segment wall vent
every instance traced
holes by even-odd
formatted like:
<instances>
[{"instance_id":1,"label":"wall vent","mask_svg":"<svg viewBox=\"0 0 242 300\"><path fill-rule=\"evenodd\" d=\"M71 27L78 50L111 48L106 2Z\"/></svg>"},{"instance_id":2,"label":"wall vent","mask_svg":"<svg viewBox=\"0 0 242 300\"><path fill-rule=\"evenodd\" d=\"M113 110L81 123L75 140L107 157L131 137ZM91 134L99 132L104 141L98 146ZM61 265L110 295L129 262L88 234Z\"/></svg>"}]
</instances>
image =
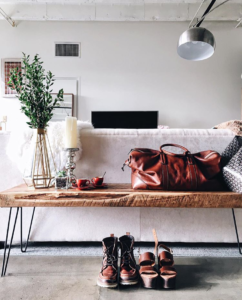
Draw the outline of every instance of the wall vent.
<instances>
[{"instance_id":1,"label":"wall vent","mask_svg":"<svg viewBox=\"0 0 242 300\"><path fill-rule=\"evenodd\" d=\"M60 43L55 43L55 56L58 57L80 57L80 43L68 43L58 42Z\"/></svg>"}]
</instances>

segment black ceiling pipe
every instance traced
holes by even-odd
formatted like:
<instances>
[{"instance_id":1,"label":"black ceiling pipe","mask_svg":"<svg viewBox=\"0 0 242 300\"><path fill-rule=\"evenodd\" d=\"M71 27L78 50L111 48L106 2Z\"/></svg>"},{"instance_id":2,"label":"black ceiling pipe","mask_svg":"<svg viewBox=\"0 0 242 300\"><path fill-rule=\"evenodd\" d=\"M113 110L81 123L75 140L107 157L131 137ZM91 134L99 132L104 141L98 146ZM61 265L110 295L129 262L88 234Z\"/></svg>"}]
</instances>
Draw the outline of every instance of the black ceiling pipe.
<instances>
[{"instance_id":1,"label":"black ceiling pipe","mask_svg":"<svg viewBox=\"0 0 242 300\"><path fill-rule=\"evenodd\" d=\"M210 3L202 16L203 17L209 12L216 1L217 0L212 0ZM201 25L205 18L201 20L196 26L197 27L199 27Z\"/></svg>"}]
</instances>

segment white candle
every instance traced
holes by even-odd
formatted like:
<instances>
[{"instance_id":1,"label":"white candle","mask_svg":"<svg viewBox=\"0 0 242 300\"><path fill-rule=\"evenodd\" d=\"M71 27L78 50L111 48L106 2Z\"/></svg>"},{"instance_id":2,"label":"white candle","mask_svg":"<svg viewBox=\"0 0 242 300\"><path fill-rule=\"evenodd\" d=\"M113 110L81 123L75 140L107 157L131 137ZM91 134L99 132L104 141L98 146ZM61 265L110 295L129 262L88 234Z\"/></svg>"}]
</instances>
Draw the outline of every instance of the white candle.
<instances>
[{"instance_id":1,"label":"white candle","mask_svg":"<svg viewBox=\"0 0 242 300\"><path fill-rule=\"evenodd\" d=\"M68 148L77 148L77 118L68 116L65 119L65 147Z\"/></svg>"}]
</instances>

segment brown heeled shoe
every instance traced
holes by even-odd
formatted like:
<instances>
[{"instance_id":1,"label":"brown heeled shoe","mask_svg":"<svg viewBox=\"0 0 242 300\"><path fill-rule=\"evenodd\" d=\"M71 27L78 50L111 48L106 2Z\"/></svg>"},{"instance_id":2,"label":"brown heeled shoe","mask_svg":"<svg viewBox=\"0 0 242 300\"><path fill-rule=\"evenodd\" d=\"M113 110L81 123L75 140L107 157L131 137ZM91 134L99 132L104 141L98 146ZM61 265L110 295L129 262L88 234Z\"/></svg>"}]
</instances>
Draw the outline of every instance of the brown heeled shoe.
<instances>
[{"instance_id":1,"label":"brown heeled shoe","mask_svg":"<svg viewBox=\"0 0 242 300\"><path fill-rule=\"evenodd\" d=\"M166 246L162 244L158 244L158 239L157 238L156 232L153 228L153 234L157 245L157 249L158 263L160 276L161 282L161 287L165 289L175 289L176 285L176 279L177 273L174 267L173 268L174 262L173 253L171 249ZM161 247L167 251L163 251L158 254L159 250L160 246Z\"/></svg>"},{"instance_id":2,"label":"brown heeled shoe","mask_svg":"<svg viewBox=\"0 0 242 300\"><path fill-rule=\"evenodd\" d=\"M140 269L139 271L142 283L145 288L156 288L157 284L157 280L159 277L158 271L156 270L155 265L155 254L157 250L157 246L155 243L155 246L154 253L148 252L141 254L140 255L139 259Z\"/></svg>"}]
</instances>

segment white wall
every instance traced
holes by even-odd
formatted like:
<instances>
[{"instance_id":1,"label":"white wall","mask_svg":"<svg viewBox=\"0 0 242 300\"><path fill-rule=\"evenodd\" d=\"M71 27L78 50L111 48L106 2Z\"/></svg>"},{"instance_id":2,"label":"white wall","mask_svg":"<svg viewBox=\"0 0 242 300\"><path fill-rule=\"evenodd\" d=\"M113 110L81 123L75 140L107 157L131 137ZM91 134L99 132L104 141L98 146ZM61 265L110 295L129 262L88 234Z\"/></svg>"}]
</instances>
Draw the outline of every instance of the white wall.
<instances>
[{"instance_id":1,"label":"white wall","mask_svg":"<svg viewBox=\"0 0 242 300\"><path fill-rule=\"evenodd\" d=\"M78 105L78 118L85 120L90 119L92 110L159 110L160 117L159 124L166 124L171 127L198 128L209 128L218 123L231 119L240 119L240 104L242 61L242 29L234 29L234 23L210 23L205 25L214 33L217 43L217 48L214 56L206 61L198 62L191 62L181 59L176 52L177 43L179 36L187 27L187 23L181 22L78 22L21 22L17 28L12 28L6 21L0 21L0 33L1 39L0 58L21 57L22 51L32 55L39 53L43 60L45 68L52 71L57 77L68 76L81 78L80 83ZM74 41L82 43L81 58L54 58L54 41ZM19 109L18 100L0 98L0 114L7 114L11 124L16 123L19 119L20 115L16 118Z\"/></svg>"}]
</instances>

